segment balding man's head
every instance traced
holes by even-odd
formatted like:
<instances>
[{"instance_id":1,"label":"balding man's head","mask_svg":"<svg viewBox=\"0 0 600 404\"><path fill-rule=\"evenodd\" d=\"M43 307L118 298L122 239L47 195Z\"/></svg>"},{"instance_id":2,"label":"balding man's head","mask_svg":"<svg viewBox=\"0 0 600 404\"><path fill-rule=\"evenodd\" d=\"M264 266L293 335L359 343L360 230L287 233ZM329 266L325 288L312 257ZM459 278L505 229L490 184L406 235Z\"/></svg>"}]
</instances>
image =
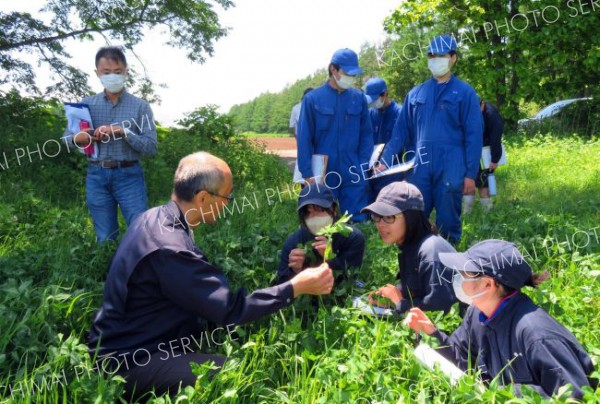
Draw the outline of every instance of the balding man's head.
<instances>
[{"instance_id":1,"label":"balding man's head","mask_svg":"<svg viewBox=\"0 0 600 404\"><path fill-rule=\"evenodd\" d=\"M180 201L190 202L199 191L204 190L210 193L218 193L225 183L230 180L231 174L230 168L225 161L206 152L197 152L181 159L174 177L174 195Z\"/></svg>"}]
</instances>

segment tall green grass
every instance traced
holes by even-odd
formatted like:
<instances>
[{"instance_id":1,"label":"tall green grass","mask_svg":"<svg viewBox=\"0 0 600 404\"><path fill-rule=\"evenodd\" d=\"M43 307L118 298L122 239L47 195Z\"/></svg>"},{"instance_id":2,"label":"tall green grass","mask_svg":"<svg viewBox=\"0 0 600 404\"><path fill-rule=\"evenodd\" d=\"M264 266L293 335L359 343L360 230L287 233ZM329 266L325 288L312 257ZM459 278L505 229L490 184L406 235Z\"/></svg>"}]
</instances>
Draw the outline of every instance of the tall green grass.
<instances>
[{"instance_id":1,"label":"tall green grass","mask_svg":"<svg viewBox=\"0 0 600 404\"><path fill-rule=\"evenodd\" d=\"M95 310L100 306L104 281L115 244L95 245L92 223L86 211L84 183L85 171L81 156L64 154L59 157L0 172L0 390L1 402L119 402L123 380L94 373L84 342ZM347 283L336 292L346 304L334 305L334 297L323 297L319 310L314 312L309 298L302 298L276 315L239 328L238 337L208 350L231 356L224 369L209 381L207 365L196 368L200 378L196 389L187 388L177 399L159 398L155 402L271 403L395 402L542 402L532 393L517 401L509 389L493 385L483 393L473 389L473 374L453 388L440 374L423 370L411 354L415 336L398 322L367 319L348 307L351 296L395 280L397 249L382 245L371 223L360 225L368 240L364 265L356 275L368 285L362 291ZM600 246L593 234L585 247L580 238L600 223L599 141L571 137L560 140L548 137L508 139L509 165L498 170L499 193L494 211L487 214L477 208L464 221L464 236L460 250L479 240L494 237L515 241L528 250L534 268L550 270L552 278L535 291L528 291L532 298L569 328L589 352L596 364L600 358L599 305ZM144 163L151 205L167 202L171 191L173 173L179 157L197 150L209 150L231 162L240 209L213 226L198 229L195 240L208 257L226 272L234 288L243 286L250 290L268 285L274 279L279 252L287 235L297 227L295 196L285 187L292 175L275 156L263 155L241 138L216 143L181 130L160 129L159 156ZM433 315L440 328L450 331L461 322L455 308L449 316ZM49 134L34 126L28 134L10 145L33 144ZM577 246L557 243L577 233ZM588 391L587 400L599 402L599 393ZM59 118L49 132L59 136Z\"/></svg>"}]
</instances>

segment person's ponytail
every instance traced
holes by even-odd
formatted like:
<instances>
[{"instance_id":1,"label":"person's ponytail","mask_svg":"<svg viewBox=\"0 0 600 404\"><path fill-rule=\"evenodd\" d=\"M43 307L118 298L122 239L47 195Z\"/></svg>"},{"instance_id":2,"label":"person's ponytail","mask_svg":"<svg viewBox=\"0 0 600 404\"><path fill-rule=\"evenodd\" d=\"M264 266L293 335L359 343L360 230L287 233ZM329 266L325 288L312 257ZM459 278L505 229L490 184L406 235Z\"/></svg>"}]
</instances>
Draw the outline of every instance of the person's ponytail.
<instances>
[{"instance_id":1,"label":"person's ponytail","mask_svg":"<svg viewBox=\"0 0 600 404\"><path fill-rule=\"evenodd\" d=\"M536 287L550 278L550 274L546 269L544 272L537 274L539 273L533 273L530 278L526 281L525 286Z\"/></svg>"},{"instance_id":2,"label":"person's ponytail","mask_svg":"<svg viewBox=\"0 0 600 404\"><path fill-rule=\"evenodd\" d=\"M541 273L533 273L523 286L527 286L535 288L547 280L551 276L547 270ZM496 284L501 286L504 292L502 296L506 296L518 290L507 286L496 280L495 279Z\"/></svg>"}]
</instances>

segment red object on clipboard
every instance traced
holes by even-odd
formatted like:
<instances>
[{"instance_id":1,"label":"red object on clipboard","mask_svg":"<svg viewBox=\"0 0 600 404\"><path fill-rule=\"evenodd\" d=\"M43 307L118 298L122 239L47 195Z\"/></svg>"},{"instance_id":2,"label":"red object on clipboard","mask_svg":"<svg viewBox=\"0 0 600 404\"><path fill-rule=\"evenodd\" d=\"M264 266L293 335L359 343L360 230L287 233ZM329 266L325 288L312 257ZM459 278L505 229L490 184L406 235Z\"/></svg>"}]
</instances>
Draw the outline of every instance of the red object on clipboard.
<instances>
[{"instance_id":1,"label":"red object on clipboard","mask_svg":"<svg viewBox=\"0 0 600 404\"><path fill-rule=\"evenodd\" d=\"M84 147L83 149L83 153L87 156L89 157L93 155L94 151L94 147L93 143L90 137L90 144ZM90 123L84 120L79 121L79 129L82 131L86 131L90 129Z\"/></svg>"}]
</instances>

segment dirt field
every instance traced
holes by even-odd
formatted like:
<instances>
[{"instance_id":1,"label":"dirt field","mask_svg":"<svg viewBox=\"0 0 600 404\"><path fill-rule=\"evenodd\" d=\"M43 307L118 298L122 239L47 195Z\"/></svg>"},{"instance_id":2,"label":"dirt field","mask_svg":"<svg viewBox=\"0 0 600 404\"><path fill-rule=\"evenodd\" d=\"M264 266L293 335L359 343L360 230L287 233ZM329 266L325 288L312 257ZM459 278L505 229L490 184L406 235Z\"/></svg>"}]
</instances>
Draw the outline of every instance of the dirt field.
<instances>
[{"instance_id":1,"label":"dirt field","mask_svg":"<svg viewBox=\"0 0 600 404\"><path fill-rule=\"evenodd\" d=\"M272 137L268 138L254 138L252 141L256 143L261 143L265 145L267 150L283 157L296 157L296 143L295 138L291 137Z\"/></svg>"},{"instance_id":2,"label":"dirt field","mask_svg":"<svg viewBox=\"0 0 600 404\"><path fill-rule=\"evenodd\" d=\"M286 163L292 172L293 172L297 155L296 146L296 142L295 138L291 137L272 137L270 138L254 138L252 141L256 143L261 143L265 145L267 151L274 153L280 156Z\"/></svg>"}]
</instances>

